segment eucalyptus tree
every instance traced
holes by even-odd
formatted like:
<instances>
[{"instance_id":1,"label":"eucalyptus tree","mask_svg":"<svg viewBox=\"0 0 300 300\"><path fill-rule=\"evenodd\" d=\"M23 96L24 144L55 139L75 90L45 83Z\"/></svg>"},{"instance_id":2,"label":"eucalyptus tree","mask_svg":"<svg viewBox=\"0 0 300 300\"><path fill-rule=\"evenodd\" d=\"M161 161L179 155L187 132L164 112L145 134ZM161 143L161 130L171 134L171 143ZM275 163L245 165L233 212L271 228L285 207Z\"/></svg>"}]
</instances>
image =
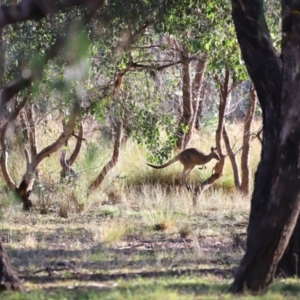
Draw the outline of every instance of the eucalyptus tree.
<instances>
[{"instance_id":1,"label":"eucalyptus tree","mask_svg":"<svg viewBox=\"0 0 300 300\"><path fill-rule=\"evenodd\" d=\"M1 5L0 30L11 24L16 24L20 22L31 20L39 20L44 18L50 14L58 13L62 10L66 9L70 9L77 6L81 6L85 9L81 19L81 25L77 27L77 30L82 30L82 26L86 24L92 19L99 8L103 5L103 1L69 1L56 3L45 1L23 1L20 3L12 5ZM2 147L1 164L1 168L4 176L11 189L22 197L25 194L24 206L30 206L26 196L27 192L27 188L31 186L33 176L39 163L47 153L49 154L53 152L66 142L73 130L78 112L78 104L75 103L75 108L69 120L67 128L59 138L59 139L47 148L38 153L33 153L32 161L29 161L29 154L27 161L27 171L19 185L14 184L7 171L6 161L7 157L6 133L10 124L14 122L22 107L26 104L28 97L24 97L20 103L17 103L7 118L6 123L2 129L1 140ZM57 56L67 43L67 36L61 35L42 53L30 62L26 62L26 66L24 65L20 66L13 79L6 83L2 87L0 98L0 111L3 112L5 107L11 100L16 95L27 88L29 88L42 77L44 68L49 61ZM1 289L3 290L11 288L16 290L25 291L21 282L17 277L12 269L0 238L0 275ZM65 28L69 30L70 35L71 22ZM73 33L75 28L73 26Z\"/></svg>"},{"instance_id":2,"label":"eucalyptus tree","mask_svg":"<svg viewBox=\"0 0 300 300\"><path fill-rule=\"evenodd\" d=\"M8 83L4 83L1 94L0 101L1 114L5 111L6 106L11 105L9 112L8 116L3 116L6 121L1 133L1 144L2 148L1 163L2 174L9 188L23 200L24 209L28 209L33 205L29 199L38 166L43 159L63 146L73 132L79 113L78 93L74 95L75 101L66 128L56 141L38 152L33 142L31 149L25 151L26 163L26 171L19 184L14 182L7 168L8 149L7 145L8 129L15 121L21 110L31 98L34 102L35 90L41 86L37 82L46 78L47 64L54 59L65 49L65 55L60 57L61 61L65 60L70 65L79 58L77 54L81 45L86 46L81 41L83 27L92 32L94 39L98 33L99 38L98 49L96 44L93 50L101 59L104 50L113 53L110 60L115 62L117 57L119 67L124 67L130 69L132 60L126 59L127 47L131 44L153 24L167 15L170 7L178 9L179 14L182 7L182 1L160 1L155 3L148 1L131 1L130 3L122 1L110 1L104 5L104 1L86 0L48 2L50 1L25 0L20 2L14 1L1 6L0 29L6 28L12 31L8 36L12 43L19 37L13 33L24 30L26 38L22 49L12 48L20 64L14 64L13 60L9 66L17 67L7 76ZM115 75L115 80L112 85L113 94L104 92L104 97L98 95L95 99L96 104L91 106L91 111L98 113L98 103L111 100L118 93L125 71L121 68L115 72L115 67L111 73ZM45 24L42 19L60 14L72 12L63 22L57 31L57 35L52 32L48 36L48 30L43 31ZM1 282L14 281L16 289L23 289L21 283L16 281L14 276L10 276L3 267L0 271ZM1 250L3 266L9 269L4 250ZM35 43L35 37L38 36L38 32L46 34L43 39L39 39L39 43ZM111 38L112 42L106 49L105 32ZM89 23L96 13L99 23ZM11 106L13 98L19 95L16 104ZM35 21L19 27L17 23ZM35 29L30 32L25 28L31 25ZM80 11L79 18L76 12L75 7ZM105 76L98 75L101 80ZM102 29L96 25L103 25ZM7 46L11 47L7 39ZM73 10L75 17L71 16ZM4 288L9 288L6 283ZM57 84L61 85L58 79ZM11 25L11 29L6 26ZM110 14L114 15L113 19ZM29 45L25 44L30 41Z\"/></svg>"},{"instance_id":3,"label":"eucalyptus tree","mask_svg":"<svg viewBox=\"0 0 300 300\"><path fill-rule=\"evenodd\" d=\"M189 20L194 24L197 20L194 13L193 18L188 15L201 5L201 0L192 3L188 1L180 2L174 1L168 5L163 1L158 3L146 1L134 1L130 4L111 1L101 14L104 19L100 22L114 24L115 26L106 27L100 32L95 31L95 36L99 35L99 47L103 51L102 56L106 59L94 60L95 68L103 76L98 76L99 94L101 98L101 104L97 101L93 104L91 110L94 115L102 117L105 113L103 109L111 106L118 102L118 98L122 98L121 88L126 91L126 103L121 100L125 113L123 113L124 121L123 126L125 133L140 143L146 143L148 150L147 156L149 160L159 160L160 162L169 156L176 143L176 131L174 113L174 86L178 84L176 77L178 73L176 69L184 60L186 66L190 62L183 56L174 55L174 50L169 42L171 31L177 26L176 32L178 33L186 27L193 28ZM165 142L161 142L161 136L162 128L166 134ZM117 156L113 155L112 161L116 161ZM187 93L191 93L190 86ZM101 174L97 178L102 178Z\"/></svg>"},{"instance_id":4,"label":"eucalyptus tree","mask_svg":"<svg viewBox=\"0 0 300 300\"><path fill-rule=\"evenodd\" d=\"M264 10L264 1L232 0L232 15L243 58L250 76L254 84L262 110L263 118L263 135L261 159L256 173L254 191L252 196L247 238L247 248L231 288L231 292L240 292L246 290L256 292L263 292L272 281L276 272L291 276L298 276L299 264L299 212L300 208L299 155L300 144L299 125L299 71L300 55L298 50L300 41L300 20L298 16L299 6L299 1L281 1L281 49L277 50L266 21ZM276 15L280 15L279 8Z\"/></svg>"},{"instance_id":5,"label":"eucalyptus tree","mask_svg":"<svg viewBox=\"0 0 300 300\"><path fill-rule=\"evenodd\" d=\"M226 0L215 3L208 1L196 1L189 5L184 1L180 9L175 5L166 12L164 18L160 21L146 19L133 34L127 34L125 29L133 25L121 26L120 34L133 42L123 49L123 55L120 59L117 78L113 83L118 85L116 89L112 84L112 90L118 90L125 74L128 82L131 73L136 71L149 72L154 79L154 85L162 76L165 83L169 73L174 73L173 78L178 78L179 84L174 82L171 87L163 86L168 93L161 93L162 97L168 98L173 102L175 92L182 93L182 107L179 111L180 115L177 130L168 130L176 125L165 111L160 111L143 99L138 105L131 106L130 111L135 113L136 124L128 124L129 133L139 141L145 141L152 155L147 158L151 160L157 159L161 162L168 157L174 145L174 137L178 139L176 143L178 148L185 148L190 141L198 112L198 107L201 102L199 96L206 66L207 64L207 76L215 78L220 90L220 109L227 106L226 102L231 91L236 87L238 83L247 78L244 66L240 64L240 57L234 31L234 27L230 18L230 7ZM218 127L218 138L219 150L221 154L221 138L226 139L227 150L231 150L226 130L223 131L224 126L225 109L219 122L223 125ZM162 127L167 128L168 137L166 145L162 145L160 141L160 132ZM238 189L241 185L238 172L236 170L235 175ZM148 25L146 34L142 34L145 29L144 23ZM234 169L238 170L233 154ZM117 42L115 49L119 49ZM222 175L222 168L218 174ZM193 71L192 65L196 65ZM176 115L176 110L172 111ZM134 101L128 103L137 103Z\"/></svg>"},{"instance_id":6,"label":"eucalyptus tree","mask_svg":"<svg viewBox=\"0 0 300 300\"><path fill-rule=\"evenodd\" d=\"M4 180L10 189L22 200L24 209L29 210L32 204L29 198L38 172L38 167L42 160L62 147L74 130L80 111L78 98L73 88L73 93L65 92L70 86L67 80L62 75L65 70L58 68L58 61L64 57L69 61L69 65L79 59L85 49L82 49L82 40L78 39L79 43L72 42L77 51L76 57L71 57L69 50L62 52L59 60L44 68L40 81L35 83L30 90L20 92L14 98L14 103L9 105L12 112L2 130L1 139L2 156L1 157L1 169ZM39 66L42 56L58 37L60 31L63 32L65 28L64 22L66 15L62 15L49 16L49 17L38 22L28 21L26 23L14 24L12 28L8 28L5 34L7 46L6 56L5 73L8 80L14 78L21 68L23 78L30 76L32 71L27 65L30 59L34 65L35 72L39 72ZM36 122L42 111L47 111L48 115L52 113L48 111L54 101L58 102L68 110L67 106L71 107L69 110L71 111L69 120L61 136L51 144L43 149L39 149L36 140ZM10 157L9 154L8 139L11 139L11 127L15 126L16 120L24 107L27 118L23 118L23 125L25 125L28 133L28 145L23 145L26 162L26 167L25 172L19 183L11 176L8 165ZM79 21L79 16L74 12L66 16L75 19L72 23ZM71 34L65 33L65 39L70 43ZM59 89L55 88L55 84L59 83L60 80L61 85ZM51 24L56 19L55 26Z\"/></svg>"}]
</instances>

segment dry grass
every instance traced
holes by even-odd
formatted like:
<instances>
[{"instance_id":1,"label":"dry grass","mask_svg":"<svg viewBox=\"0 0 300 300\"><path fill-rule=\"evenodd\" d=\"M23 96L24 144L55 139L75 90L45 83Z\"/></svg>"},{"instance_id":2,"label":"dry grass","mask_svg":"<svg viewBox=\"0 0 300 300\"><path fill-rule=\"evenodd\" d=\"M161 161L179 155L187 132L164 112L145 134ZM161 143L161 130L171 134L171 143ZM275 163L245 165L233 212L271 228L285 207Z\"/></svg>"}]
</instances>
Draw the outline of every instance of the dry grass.
<instances>
[{"instance_id":1,"label":"dry grass","mask_svg":"<svg viewBox=\"0 0 300 300\"><path fill-rule=\"evenodd\" d=\"M91 233L94 242L102 244L109 246L116 245L121 241L130 230L130 225L125 223L123 221L109 220L111 221L106 221L100 224L95 222L91 222L85 226L86 230Z\"/></svg>"},{"instance_id":2,"label":"dry grass","mask_svg":"<svg viewBox=\"0 0 300 300\"><path fill-rule=\"evenodd\" d=\"M65 288L76 285L79 290L94 284L104 283L100 291L113 284L123 284L122 274L126 274L126 282L131 281L133 285L137 284L136 277L147 276L147 280L169 278L185 273L190 278L201 277L201 270L217 270L225 279L231 276L232 268L236 266L242 254L249 206L246 199L237 194L207 193L194 211L191 198L186 192L181 190L169 192L159 186L152 187L146 184L140 191L134 190L123 192L123 201L111 204L101 205L79 213L68 211L68 218L59 218L56 212L40 215L37 211L25 215L19 206L12 206L4 210L4 214L0 226L5 246L18 273L25 281L26 287L32 292L60 287ZM237 235L242 245L236 242ZM210 276L215 276L213 272Z\"/></svg>"},{"instance_id":3,"label":"dry grass","mask_svg":"<svg viewBox=\"0 0 300 300\"><path fill-rule=\"evenodd\" d=\"M177 182L182 169L179 163L162 170L152 170L146 164L145 149L129 140L123 147L118 164L108 175L100 188L88 197L86 193L88 187L110 157L112 148L111 142L97 137L97 142L84 143L80 157L75 166L80 175L78 179L68 184L61 184L59 178L59 152L45 160L41 166L41 176L40 187L34 190L32 199L37 205L37 210L27 214L23 213L20 205L13 201L9 193L1 192L2 215L0 229L6 247L18 274L24 278L26 286L31 290L49 289L59 285L64 287L75 284L87 286L88 280L82 278L89 277L91 285L107 280L107 286L112 286L126 275L126 279L148 276L152 278L160 278L158 274L187 274L198 278L203 270L216 270L221 278L225 279L232 276L232 268L236 267L243 253L247 221L250 205L249 198L234 191L231 167L227 159L223 176L215 186L204 194L195 208L192 203L192 195ZM191 146L197 147L207 153L215 143L212 135L204 130L200 136L195 136ZM190 182L195 185L209 176L213 163L204 170L195 169L189 177ZM253 173L259 157L260 149L257 143L251 153L251 166ZM233 134L239 135L239 128L233 127L227 129ZM14 174L15 178L22 176L21 168L18 173ZM236 149L240 142L237 138ZM91 278L97 278L96 283Z\"/></svg>"},{"instance_id":4,"label":"dry grass","mask_svg":"<svg viewBox=\"0 0 300 300\"><path fill-rule=\"evenodd\" d=\"M146 149L129 140L122 148L117 166L109 172L100 188L87 198L87 191L88 187L98 174L105 164L110 158L113 144L104 136L99 138L99 134L91 137L90 142L84 142L79 158L74 167L79 173L79 179L69 184L60 184L60 178L59 151L43 161L39 167L40 173L40 179L32 195L32 199L37 205L41 213L48 213L48 211L67 211L88 212L100 207L104 203L126 205L127 198L138 197L138 193L145 193L144 188L147 184L151 187L147 190L148 194L154 185L154 192L160 185L165 194L160 196L168 200L170 193L184 194L186 201L191 202L190 196L180 184L179 177L182 171L182 165L177 163L165 169L155 170L146 166ZM226 159L223 175L216 183L213 188L216 192L232 194L234 189L233 175L229 159ZM38 143L40 150L56 138L61 130L61 125L55 121L49 121L51 131L44 132L43 125L38 128ZM215 145L214 137L211 133L211 129L202 128L201 135L195 134L190 146L198 148L208 153L211 146ZM14 180L19 183L25 168L24 158L20 149L16 148L10 161ZM237 153L237 160L240 161L240 149L242 140L243 123L226 126L234 149ZM188 179L192 185L196 185L210 176L215 162L210 162L204 170L194 169ZM259 141L254 139L250 159L252 179L259 160L260 152ZM255 121L253 127L256 131L260 126L260 121ZM68 145L71 150L74 146L75 139L73 138ZM7 195L3 195L2 204L8 199ZM68 213L61 213L62 216Z\"/></svg>"}]
</instances>

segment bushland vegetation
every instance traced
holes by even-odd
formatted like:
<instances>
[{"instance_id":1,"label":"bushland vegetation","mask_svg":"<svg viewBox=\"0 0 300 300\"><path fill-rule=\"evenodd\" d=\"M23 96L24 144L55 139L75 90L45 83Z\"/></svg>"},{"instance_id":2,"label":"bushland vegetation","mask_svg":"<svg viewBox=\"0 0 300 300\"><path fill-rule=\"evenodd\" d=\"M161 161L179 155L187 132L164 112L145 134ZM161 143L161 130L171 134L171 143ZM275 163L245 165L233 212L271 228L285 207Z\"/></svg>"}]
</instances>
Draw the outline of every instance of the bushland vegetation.
<instances>
[{"instance_id":1,"label":"bushland vegetation","mask_svg":"<svg viewBox=\"0 0 300 300\"><path fill-rule=\"evenodd\" d=\"M276 276L276 282L264 297L298 297L297 280L281 279L298 275L297 217L299 213L297 179L298 154L297 122L293 117L297 111L297 93L287 88L297 86L297 76L289 76L295 67L290 61L299 61L293 46L297 44L298 34L292 34L297 26L294 4L282 3L282 8L289 12L284 17L282 54L280 59L279 6L272 0L264 5L259 1L194 1L130 1L60 1L54 2L29 0L19 1L1 1L0 80L1 195L0 286L1 290L17 290L19 295L8 291L1 295L8 298L89 298L137 299L234 297L228 293L263 293ZM189 190L180 181L181 166L177 163L164 170L153 170L146 164L162 164L183 150L193 147L207 154L213 146L219 159L189 173Z\"/></svg>"}]
</instances>

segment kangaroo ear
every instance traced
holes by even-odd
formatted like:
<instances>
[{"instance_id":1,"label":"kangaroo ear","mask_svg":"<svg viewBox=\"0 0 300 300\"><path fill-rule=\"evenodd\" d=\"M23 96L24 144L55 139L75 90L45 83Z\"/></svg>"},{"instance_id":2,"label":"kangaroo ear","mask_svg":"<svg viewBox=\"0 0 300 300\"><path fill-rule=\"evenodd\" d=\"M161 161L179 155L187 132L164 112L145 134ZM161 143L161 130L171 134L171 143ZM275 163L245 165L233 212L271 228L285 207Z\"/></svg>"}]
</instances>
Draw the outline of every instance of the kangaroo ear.
<instances>
[{"instance_id":1,"label":"kangaroo ear","mask_svg":"<svg viewBox=\"0 0 300 300\"><path fill-rule=\"evenodd\" d=\"M214 151L214 147L211 147L211 151L213 152Z\"/></svg>"}]
</instances>

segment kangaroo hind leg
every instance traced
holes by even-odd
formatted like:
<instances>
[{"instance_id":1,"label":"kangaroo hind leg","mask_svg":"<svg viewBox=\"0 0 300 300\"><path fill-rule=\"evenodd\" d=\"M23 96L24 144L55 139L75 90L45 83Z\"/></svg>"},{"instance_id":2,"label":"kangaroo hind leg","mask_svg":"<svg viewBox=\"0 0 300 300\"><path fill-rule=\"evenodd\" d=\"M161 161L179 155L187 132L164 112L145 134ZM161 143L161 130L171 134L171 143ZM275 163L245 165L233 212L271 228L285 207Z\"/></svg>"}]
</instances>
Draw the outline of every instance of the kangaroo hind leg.
<instances>
[{"instance_id":1,"label":"kangaroo hind leg","mask_svg":"<svg viewBox=\"0 0 300 300\"><path fill-rule=\"evenodd\" d=\"M191 192L192 190L190 185L187 180L187 177L192 170L195 166L193 165L191 166L184 166L184 168L180 178L181 178L181 180L185 185L187 189L187 190Z\"/></svg>"}]
</instances>

